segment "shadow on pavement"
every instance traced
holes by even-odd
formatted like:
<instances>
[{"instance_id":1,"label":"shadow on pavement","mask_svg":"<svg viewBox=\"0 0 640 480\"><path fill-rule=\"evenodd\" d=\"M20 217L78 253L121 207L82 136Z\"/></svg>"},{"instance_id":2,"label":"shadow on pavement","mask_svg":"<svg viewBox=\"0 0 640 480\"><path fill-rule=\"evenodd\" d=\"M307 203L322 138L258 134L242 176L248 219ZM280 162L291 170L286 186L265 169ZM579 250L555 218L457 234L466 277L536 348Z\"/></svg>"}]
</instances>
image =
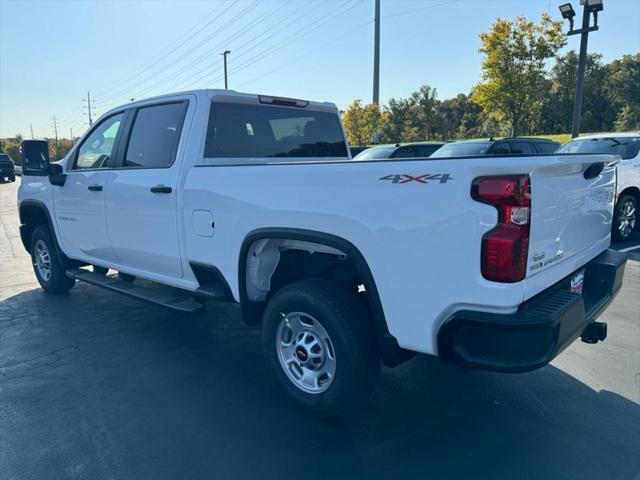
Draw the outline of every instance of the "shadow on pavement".
<instances>
[{"instance_id":1,"label":"shadow on pavement","mask_svg":"<svg viewBox=\"0 0 640 480\"><path fill-rule=\"evenodd\" d=\"M633 479L640 471L640 406L610 391L595 391L552 365L530 374L510 375L471 371L444 364L436 358L420 356L394 370L385 370L370 403L346 421L319 423L294 410L277 388L262 359L259 330L243 326L236 306L215 306L202 316L183 316L79 284L68 295L55 297L34 289L0 301L0 478L262 478L562 478Z\"/></svg>"}]
</instances>

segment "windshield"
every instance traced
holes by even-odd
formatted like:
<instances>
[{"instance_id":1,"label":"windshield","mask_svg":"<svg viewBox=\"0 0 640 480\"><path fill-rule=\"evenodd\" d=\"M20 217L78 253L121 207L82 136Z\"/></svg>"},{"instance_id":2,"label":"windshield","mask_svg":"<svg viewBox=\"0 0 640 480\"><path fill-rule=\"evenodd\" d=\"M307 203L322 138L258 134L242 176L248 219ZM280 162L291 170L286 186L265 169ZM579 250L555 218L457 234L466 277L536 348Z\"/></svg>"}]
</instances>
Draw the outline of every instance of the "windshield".
<instances>
[{"instance_id":1,"label":"windshield","mask_svg":"<svg viewBox=\"0 0 640 480\"><path fill-rule=\"evenodd\" d=\"M431 158L451 157L486 154L491 146L493 142L461 142L459 143L453 143L442 146L431 155Z\"/></svg>"},{"instance_id":2,"label":"windshield","mask_svg":"<svg viewBox=\"0 0 640 480\"><path fill-rule=\"evenodd\" d=\"M557 153L583 153L620 154L623 160L634 158L640 150L640 136L636 137L614 137L598 138L576 139L568 143L558 150Z\"/></svg>"},{"instance_id":3,"label":"windshield","mask_svg":"<svg viewBox=\"0 0 640 480\"><path fill-rule=\"evenodd\" d=\"M362 152L354 157L354 160L364 160L387 159L392 155L396 148L397 147L378 147L370 148Z\"/></svg>"}]
</instances>

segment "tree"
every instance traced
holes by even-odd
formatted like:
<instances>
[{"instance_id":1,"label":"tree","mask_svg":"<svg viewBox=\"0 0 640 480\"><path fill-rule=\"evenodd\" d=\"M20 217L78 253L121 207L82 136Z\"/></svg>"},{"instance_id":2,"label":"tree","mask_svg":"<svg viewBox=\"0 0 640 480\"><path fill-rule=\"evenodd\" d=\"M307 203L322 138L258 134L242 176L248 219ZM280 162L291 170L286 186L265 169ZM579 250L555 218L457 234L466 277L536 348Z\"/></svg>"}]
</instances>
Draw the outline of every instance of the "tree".
<instances>
[{"instance_id":1,"label":"tree","mask_svg":"<svg viewBox=\"0 0 640 480\"><path fill-rule=\"evenodd\" d=\"M384 107L385 116L387 120L382 128L381 142L386 143L398 143L404 141L405 130L409 121L414 106L410 100L406 99L397 99L391 98L387 106Z\"/></svg>"},{"instance_id":2,"label":"tree","mask_svg":"<svg viewBox=\"0 0 640 480\"><path fill-rule=\"evenodd\" d=\"M371 104L363 106L361 99L357 99L348 107L344 115L343 124L347 134L349 145L360 146L368 145L377 139L381 134L386 122L386 114L380 110L379 105Z\"/></svg>"},{"instance_id":3,"label":"tree","mask_svg":"<svg viewBox=\"0 0 640 480\"><path fill-rule=\"evenodd\" d=\"M482 66L482 81L475 87L473 100L482 106L485 112L491 112L501 120L508 123L513 136L533 132L540 115L544 96L545 62L554 56L565 43L561 22L552 20L548 15L543 14L539 23L534 23L521 16L512 21L505 20L498 18L488 33L480 33L481 45L480 52L485 56Z\"/></svg>"},{"instance_id":4,"label":"tree","mask_svg":"<svg viewBox=\"0 0 640 480\"><path fill-rule=\"evenodd\" d=\"M616 129L631 130L640 128L640 53L633 55L624 55L622 59L615 60L608 65L606 79L604 89L608 98L617 108Z\"/></svg>"},{"instance_id":5,"label":"tree","mask_svg":"<svg viewBox=\"0 0 640 480\"><path fill-rule=\"evenodd\" d=\"M575 51L571 51L557 58L552 69L548 88L544 90L549 92L544 101L539 132L544 133L566 132L571 130L572 116L575 96L578 64L578 56ZM608 67L602 64L602 55L593 53L588 55L585 73L585 80L581 126L581 130L587 132L605 131L611 129L618 108L610 101L604 89L604 85L608 74Z\"/></svg>"},{"instance_id":6,"label":"tree","mask_svg":"<svg viewBox=\"0 0 640 480\"><path fill-rule=\"evenodd\" d=\"M616 131L623 131L640 130L640 112L636 109L635 111L630 105L626 105L622 107L622 108L616 119L614 126Z\"/></svg>"}]
</instances>

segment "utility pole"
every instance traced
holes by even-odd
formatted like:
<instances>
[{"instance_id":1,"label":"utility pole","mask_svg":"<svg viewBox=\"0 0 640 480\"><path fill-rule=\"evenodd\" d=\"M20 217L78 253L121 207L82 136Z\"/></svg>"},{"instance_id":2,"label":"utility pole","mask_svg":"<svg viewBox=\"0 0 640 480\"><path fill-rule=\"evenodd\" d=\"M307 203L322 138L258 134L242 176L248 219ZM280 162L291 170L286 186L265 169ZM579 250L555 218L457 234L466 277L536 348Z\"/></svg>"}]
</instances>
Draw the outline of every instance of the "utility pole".
<instances>
[{"instance_id":1,"label":"utility pole","mask_svg":"<svg viewBox=\"0 0 640 480\"><path fill-rule=\"evenodd\" d=\"M375 0L374 34L374 61L373 84L373 104L378 105L379 103L379 81L380 59L380 0Z\"/></svg>"},{"instance_id":2,"label":"utility pole","mask_svg":"<svg viewBox=\"0 0 640 480\"><path fill-rule=\"evenodd\" d=\"M567 3L560 5L559 9L563 18L569 20L570 24L570 29L567 35L575 35L580 34L581 38L577 77L576 91L572 119L572 138L576 138L580 132L581 115L584 86L584 81L587 59L587 51L588 37L589 33L598 30L598 12L603 10L603 0L579 0L583 7L582 24L580 29L574 30L574 17L576 13L571 4ZM592 13L594 17L594 25L590 27L590 17Z\"/></svg>"},{"instance_id":3,"label":"utility pole","mask_svg":"<svg viewBox=\"0 0 640 480\"><path fill-rule=\"evenodd\" d=\"M223 56L224 68L224 89L228 89L227 65L227 55L231 53L231 51L229 50L225 50L221 55Z\"/></svg>"},{"instance_id":4,"label":"utility pole","mask_svg":"<svg viewBox=\"0 0 640 480\"><path fill-rule=\"evenodd\" d=\"M31 139L34 139L33 127L31 123L30 127L31 135Z\"/></svg>"},{"instance_id":5,"label":"utility pole","mask_svg":"<svg viewBox=\"0 0 640 480\"><path fill-rule=\"evenodd\" d=\"M57 123L55 115L53 117L53 124L55 136L55 160L53 161L57 160L58 154L58 138Z\"/></svg>"},{"instance_id":6,"label":"utility pole","mask_svg":"<svg viewBox=\"0 0 640 480\"><path fill-rule=\"evenodd\" d=\"M72 146L74 143L73 130L74 129L70 128L70 136Z\"/></svg>"},{"instance_id":7,"label":"utility pole","mask_svg":"<svg viewBox=\"0 0 640 480\"><path fill-rule=\"evenodd\" d=\"M91 109L92 107L90 93L88 90L87 94L87 98L82 100L87 102L87 104L85 108L87 108L88 114L89 123L89 127L91 127L93 122L92 119Z\"/></svg>"}]
</instances>

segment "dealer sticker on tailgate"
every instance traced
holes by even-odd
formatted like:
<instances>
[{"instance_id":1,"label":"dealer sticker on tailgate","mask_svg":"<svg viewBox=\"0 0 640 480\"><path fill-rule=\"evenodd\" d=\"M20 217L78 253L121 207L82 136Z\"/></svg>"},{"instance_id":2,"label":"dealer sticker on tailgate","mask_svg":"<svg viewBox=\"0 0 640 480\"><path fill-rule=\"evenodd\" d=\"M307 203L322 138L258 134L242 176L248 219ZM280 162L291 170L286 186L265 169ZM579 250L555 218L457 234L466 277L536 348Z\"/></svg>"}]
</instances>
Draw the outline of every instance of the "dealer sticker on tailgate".
<instances>
[{"instance_id":1,"label":"dealer sticker on tailgate","mask_svg":"<svg viewBox=\"0 0 640 480\"><path fill-rule=\"evenodd\" d=\"M584 283L584 270L577 273L571 278L570 283L570 287L571 293L578 294L582 294Z\"/></svg>"}]
</instances>

